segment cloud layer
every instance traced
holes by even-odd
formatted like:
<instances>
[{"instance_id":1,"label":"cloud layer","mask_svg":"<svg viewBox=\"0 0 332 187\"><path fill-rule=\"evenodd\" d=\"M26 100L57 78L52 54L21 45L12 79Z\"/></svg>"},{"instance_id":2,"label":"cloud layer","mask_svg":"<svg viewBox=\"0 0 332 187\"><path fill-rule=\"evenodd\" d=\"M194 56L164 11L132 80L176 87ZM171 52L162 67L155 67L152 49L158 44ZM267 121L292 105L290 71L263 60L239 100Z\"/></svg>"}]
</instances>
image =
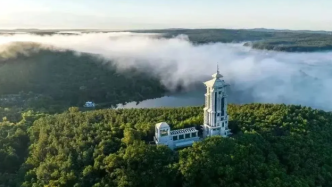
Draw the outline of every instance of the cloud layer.
<instances>
[{"instance_id":1,"label":"cloud layer","mask_svg":"<svg viewBox=\"0 0 332 187\"><path fill-rule=\"evenodd\" d=\"M98 54L107 59L111 60L117 64L119 69L122 69L134 66L139 67L150 67L153 69L152 73L160 78L162 83L172 89L180 83L184 86L189 86L207 80L209 76L215 72L217 63L219 64L220 71L231 85L232 96L232 100L236 102L258 102L300 104L328 110L332 110L332 99L329 98L332 94L332 88L331 84L332 78L332 52L312 53L288 53L258 50L255 50L242 46L242 44L227 44L219 43L200 45L194 45L188 40L186 36L180 36L169 39L162 38L157 35L153 34L115 33L89 33L91 34L71 35L62 35L58 34L50 36L40 36L27 34L7 35L0 35L0 53L6 51L6 45L15 42L33 42L47 46L53 46L58 48L69 49L79 52L85 52Z\"/></svg>"}]
</instances>

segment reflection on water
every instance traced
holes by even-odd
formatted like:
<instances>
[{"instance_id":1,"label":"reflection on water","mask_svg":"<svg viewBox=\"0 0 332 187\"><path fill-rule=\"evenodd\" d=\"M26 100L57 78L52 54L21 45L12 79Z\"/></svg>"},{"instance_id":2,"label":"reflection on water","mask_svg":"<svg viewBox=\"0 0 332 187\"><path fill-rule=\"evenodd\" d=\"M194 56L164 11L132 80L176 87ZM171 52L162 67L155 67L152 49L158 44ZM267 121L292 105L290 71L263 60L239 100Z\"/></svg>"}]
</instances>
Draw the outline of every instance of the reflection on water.
<instances>
[{"instance_id":1,"label":"reflection on water","mask_svg":"<svg viewBox=\"0 0 332 187\"><path fill-rule=\"evenodd\" d=\"M117 105L118 110L119 109L124 108L150 108L171 107L175 107L198 106L203 106L204 104L204 95L206 90L201 88L198 89L186 92L174 94L170 96L165 96L160 98L152 99L145 100L137 104L136 102L131 102L124 105L121 104ZM243 92L237 91L235 92L230 89L230 90L226 91L228 92L228 103L241 104L255 102L255 99L249 95L250 91Z\"/></svg>"},{"instance_id":2,"label":"reflection on water","mask_svg":"<svg viewBox=\"0 0 332 187\"><path fill-rule=\"evenodd\" d=\"M279 104L277 103L292 104L306 106L318 109L328 110L328 111L332 110L332 106L327 104L330 100L325 97L332 89L323 91L328 84L327 82L321 82L322 80L311 76L302 70L291 77L292 83L290 85L282 79L277 79L269 78L258 81L254 84L249 85L244 82L228 82L231 86L227 88L227 96L228 94L227 102L235 104L258 103L270 103ZM200 106L204 105L204 95L207 89L201 84L201 86L184 93L180 93L155 99L146 100L139 103L137 106L135 102L124 105L118 105L118 108L147 108L170 107Z\"/></svg>"},{"instance_id":3,"label":"reflection on water","mask_svg":"<svg viewBox=\"0 0 332 187\"><path fill-rule=\"evenodd\" d=\"M136 102L131 102L124 105L120 104L116 107L119 109L124 108L150 108L171 107L175 107L198 106L204 106L204 99L205 89L199 89L193 91L182 93L175 94L170 96L167 96L159 98L146 100L136 104ZM301 100L297 101L298 100L291 99L284 95L278 95L278 97L271 97L265 96L263 92L259 94L253 92L253 89L249 89L238 91L240 90L233 90L231 89L227 91L228 93L228 103L236 104L257 103L255 102L264 103L269 103L282 104L280 103L289 104L293 104L297 105L300 104L312 107L314 108L323 109L321 106L317 106L310 103L305 103Z\"/></svg>"},{"instance_id":4,"label":"reflection on water","mask_svg":"<svg viewBox=\"0 0 332 187\"><path fill-rule=\"evenodd\" d=\"M175 107L196 106L200 106L204 104L204 92L202 91L194 91L192 92L175 94L175 95L160 97L162 98L151 99L143 101L136 105L136 102L131 102L124 105L120 104L116 107L119 108L149 108L170 107Z\"/></svg>"}]
</instances>

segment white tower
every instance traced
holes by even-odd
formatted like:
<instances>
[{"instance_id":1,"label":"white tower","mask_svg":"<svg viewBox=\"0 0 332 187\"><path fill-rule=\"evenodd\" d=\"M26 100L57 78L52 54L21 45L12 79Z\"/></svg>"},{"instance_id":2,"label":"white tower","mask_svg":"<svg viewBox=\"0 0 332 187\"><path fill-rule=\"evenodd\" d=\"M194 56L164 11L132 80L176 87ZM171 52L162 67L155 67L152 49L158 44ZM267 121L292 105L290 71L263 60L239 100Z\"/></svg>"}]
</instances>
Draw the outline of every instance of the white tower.
<instances>
[{"instance_id":1,"label":"white tower","mask_svg":"<svg viewBox=\"0 0 332 187\"><path fill-rule=\"evenodd\" d=\"M219 70L217 66L217 72L211 76L214 78L204 83L206 85L207 91L205 95L204 121L203 130L203 137L206 137L218 135L225 137L231 134L230 130L228 128L227 99L226 88L228 86L225 81L220 78L224 77L219 73Z\"/></svg>"}]
</instances>

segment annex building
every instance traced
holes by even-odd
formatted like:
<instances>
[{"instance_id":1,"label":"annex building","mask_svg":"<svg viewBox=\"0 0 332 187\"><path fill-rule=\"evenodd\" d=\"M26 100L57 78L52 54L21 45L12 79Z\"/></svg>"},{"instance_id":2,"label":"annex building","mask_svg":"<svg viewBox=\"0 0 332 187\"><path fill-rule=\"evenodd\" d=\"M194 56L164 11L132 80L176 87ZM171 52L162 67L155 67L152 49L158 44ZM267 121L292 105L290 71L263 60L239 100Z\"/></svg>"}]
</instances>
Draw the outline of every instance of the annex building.
<instances>
[{"instance_id":1,"label":"annex building","mask_svg":"<svg viewBox=\"0 0 332 187\"><path fill-rule=\"evenodd\" d=\"M171 130L170 126L166 122L162 122L155 125L155 131L154 142L158 145L166 145L172 149L180 148L190 146L195 142L211 136L221 136L226 137L232 134L228 128L227 100L226 87L228 86L222 78L224 77L219 73L219 69L216 73L211 76L214 78L204 83L206 86L205 102L204 113L204 123L201 127L202 133L200 137L198 134L199 130L194 127L174 130Z\"/></svg>"}]
</instances>

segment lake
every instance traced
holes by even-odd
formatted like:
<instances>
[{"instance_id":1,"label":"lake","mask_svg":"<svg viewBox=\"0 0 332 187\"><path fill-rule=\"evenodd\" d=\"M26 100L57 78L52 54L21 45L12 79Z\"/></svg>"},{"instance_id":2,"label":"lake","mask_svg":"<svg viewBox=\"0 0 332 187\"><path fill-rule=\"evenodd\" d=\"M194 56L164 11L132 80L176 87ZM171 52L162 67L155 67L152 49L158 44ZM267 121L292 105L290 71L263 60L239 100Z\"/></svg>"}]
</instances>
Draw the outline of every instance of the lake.
<instances>
[{"instance_id":1,"label":"lake","mask_svg":"<svg viewBox=\"0 0 332 187\"><path fill-rule=\"evenodd\" d=\"M150 108L171 107L175 107L198 106L203 106L205 101L204 100L205 89L198 89L200 90L195 90L187 92L179 93L168 96L166 96L159 98L145 100L137 104L135 102L131 102L124 105L120 104L116 107L119 109L124 108ZM322 104L313 102L311 102L315 100L308 98L305 100L296 100L292 97L287 97L287 95L281 95L277 97L261 96L260 97L252 93L252 90L248 89L250 90L245 90L241 91L237 90L236 91L228 90L228 103L235 104L239 104L254 103L258 102L260 103L291 104L307 106L312 107L317 109L321 109L329 111L332 109L325 107Z\"/></svg>"},{"instance_id":2,"label":"lake","mask_svg":"<svg viewBox=\"0 0 332 187\"><path fill-rule=\"evenodd\" d=\"M177 107L196 106L200 106L204 105L205 99L204 100L205 89L198 89L190 91L175 94L169 95L171 96L166 96L159 98L145 100L136 105L136 102L131 102L124 105L120 104L116 107L119 108L149 108L172 107ZM229 103L240 104L255 102L255 99L248 94L243 93L238 91L236 92L228 91L228 101Z\"/></svg>"},{"instance_id":3,"label":"lake","mask_svg":"<svg viewBox=\"0 0 332 187\"><path fill-rule=\"evenodd\" d=\"M145 100L141 102L136 105L136 102L131 102L124 105L120 104L116 107L119 108L150 108L171 107L178 107L193 106L197 106L204 105L204 91L192 91L190 92L180 93L169 96L166 96L159 98Z\"/></svg>"}]
</instances>

